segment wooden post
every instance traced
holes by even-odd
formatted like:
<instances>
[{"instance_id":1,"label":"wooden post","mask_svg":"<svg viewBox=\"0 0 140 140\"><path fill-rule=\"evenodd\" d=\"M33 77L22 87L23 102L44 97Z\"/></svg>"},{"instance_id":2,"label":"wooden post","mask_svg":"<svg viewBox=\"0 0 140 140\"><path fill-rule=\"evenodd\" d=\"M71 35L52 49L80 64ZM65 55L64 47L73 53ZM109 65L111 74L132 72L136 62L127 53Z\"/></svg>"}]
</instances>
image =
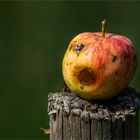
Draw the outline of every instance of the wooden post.
<instances>
[{"instance_id":1,"label":"wooden post","mask_svg":"<svg viewBox=\"0 0 140 140\"><path fill-rule=\"evenodd\" d=\"M109 100L103 101L94 101L96 100L88 101L83 99L77 96L73 93L66 92L54 93L50 93L48 99L48 111L50 118L50 140L138 140L138 108L140 105L140 99L138 95L134 89L130 88L126 88L119 96Z\"/></svg>"}]
</instances>

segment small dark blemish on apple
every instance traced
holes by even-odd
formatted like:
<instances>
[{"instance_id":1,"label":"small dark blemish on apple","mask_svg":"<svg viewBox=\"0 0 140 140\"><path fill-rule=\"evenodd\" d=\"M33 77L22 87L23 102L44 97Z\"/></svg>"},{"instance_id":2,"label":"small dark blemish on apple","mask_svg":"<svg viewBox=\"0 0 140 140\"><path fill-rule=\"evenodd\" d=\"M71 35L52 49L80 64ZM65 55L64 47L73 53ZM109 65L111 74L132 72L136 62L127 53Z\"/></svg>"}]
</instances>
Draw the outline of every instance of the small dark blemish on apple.
<instances>
[{"instance_id":1,"label":"small dark blemish on apple","mask_svg":"<svg viewBox=\"0 0 140 140\"><path fill-rule=\"evenodd\" d=\"M78 56L80 52L84 47L86 45L81 44L78 44L75 49L75 50L77 54Z\"/></svg>"},{"instance_id":2,"label":"small dark blemish on apple","mask_svg":"<svg viewBox=\"0 0 140 140\"><path fill-rule=\"evenodd\" d=\"M128 57L128 55L125 51L124 53L124 59L125 61Z\"/></svg>"},{"instance_id":3,"label":"small dark blemish on apple","mask_svg":"<svg viewBox=\"0 0 140 140\"><path fill-rule=\"evenodd\" d=\"M118 71L117 72L116 70L115 75L118 75Z\"/></svg>"},{"instance_id":4,"label":"small dark blemish on apple","mask_svg":"<svg viewBox=\"0 0 140 140\"><path fill-rule=\"evenodd\" d=\"M132 46L131 47L134 51L134 47Z\"/></svg>"},{"instance_id":5,"label":"small dark blemish on apple","mask_svg":"<svg viewBox=\"0 0 140 140\"><path fill-rule=\"evenodd\" d=\"M74 66L74 70L75 69L78 67Z\"/></svg>"},{"instance_id":6,"label":"small dark blemish on apple","mask_svg":"<svg viewBox=\"0 0 140 140\"><path fill-rule=\"evenodd\" d=\"M67 64L67 66L72 64L72 62L67 62L66 66Z\"/></svg>"},{"instance_id":7,"label":"small dark blemish on apple","mask_svg":"<svg viewBox=\"0 0 140 140\"><path fill-rule=\"evenodd\" d=\"M76 75L77 74L73 74L74 78Z\"/></svg>"},{"instance_id":8,"label":"small dark blemish on apple","mask_svg":"<svg viewBox=\"0 0 140 140\"><path fill-rule=\"evenodd\" d=\"M111 52L107 49L106 51L108 55L110 53Z\"/></svg>"},{"instance_id":9,"label":"small dark blemish on apple","mask_svg":"<svg viewBox=\"0 0 140 140\"><path fill-rule=\"evenodd\" d=\"M84 89L84 87L82 86L80 86L80 89Z\"/></svg>"},{"instance_id":10,"label":"small dark blemish on apple","mask_svg":"<svg viewBox=\"0 0 140 140\"><path fill-rule=\"evenodd\" d=\"M89 53L88 51L85 55L87 56Z\"/></svg>"},{"instance_id":11,"label":"small dark blemish on apple","mask_svg":"<svg viewBox=\"0 0 140 140\"><path fill-rule=\"evenodd\" d=\"M118 56L116 55L112 55L112 62L116 62L118 60Z\"/></svg>"}]
</instances>

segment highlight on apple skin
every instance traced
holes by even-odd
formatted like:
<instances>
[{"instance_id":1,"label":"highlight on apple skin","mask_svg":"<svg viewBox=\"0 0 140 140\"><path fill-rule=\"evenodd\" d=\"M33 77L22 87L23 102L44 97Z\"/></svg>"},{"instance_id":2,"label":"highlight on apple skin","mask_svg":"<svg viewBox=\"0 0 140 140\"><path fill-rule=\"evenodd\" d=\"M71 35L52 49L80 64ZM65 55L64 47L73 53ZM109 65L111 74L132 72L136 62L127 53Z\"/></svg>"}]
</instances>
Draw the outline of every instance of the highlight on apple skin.
<instances>
[{"instance_id":1,"label":"highlight on apple skin","mask_svg":"<svg viewBox=\"0 0 140 140\"><path fill-rule=\"evenodd\" d=\"M137 61L135 51L132 43L128 38L124 36L111 33L96 32L94 33L90 32L86 32L78 35L71 41L65 54L63 59L62 66L62 70L64 81L71 91L75 93L81 97L85 99L92 100L90 99L101 100L108 99L117 96L122 90L128 86L132 79L136 70Z\"/></svg>"}]
</instances>

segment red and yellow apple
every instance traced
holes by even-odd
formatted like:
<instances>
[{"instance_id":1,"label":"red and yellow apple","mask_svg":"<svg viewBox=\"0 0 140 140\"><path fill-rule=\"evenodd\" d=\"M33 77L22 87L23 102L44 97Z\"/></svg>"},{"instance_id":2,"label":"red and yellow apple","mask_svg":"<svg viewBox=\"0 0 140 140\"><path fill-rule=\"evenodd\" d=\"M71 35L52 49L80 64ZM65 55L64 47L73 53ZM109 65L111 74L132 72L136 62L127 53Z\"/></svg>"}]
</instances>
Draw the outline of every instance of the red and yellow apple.
<instances>
[{"instance_id":1,"label":"red and yellow apple","mask_svg":"<svg viewBox=\"0 0 140 140\"><path fill-rule=\"evenodd\" d=\"M136 68L136 56L132 42L128 38L124 36L111 33L107 33L103 32L94 32L96 33L88 32L82 33L78 35L71 41L65 54L63 59L62 68L63 77L65 82L69 89L81 97L85 99L90 99L88 100L95 99L100 100L107 99L111 98L119 94L122 90L128 86L134 75Z\"/></svg>"}]
</instances>

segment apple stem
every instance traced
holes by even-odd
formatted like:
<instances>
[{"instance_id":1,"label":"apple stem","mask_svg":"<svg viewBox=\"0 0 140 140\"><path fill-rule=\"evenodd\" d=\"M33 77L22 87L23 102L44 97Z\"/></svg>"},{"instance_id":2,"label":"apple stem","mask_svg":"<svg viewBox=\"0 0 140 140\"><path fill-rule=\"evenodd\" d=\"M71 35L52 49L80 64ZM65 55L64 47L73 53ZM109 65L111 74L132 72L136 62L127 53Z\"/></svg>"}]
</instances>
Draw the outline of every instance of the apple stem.
<instances>
[{"instance_id":1,"label":"apple stem","mask_svg":"<svg viewBox=\"0 0 140 140\"><path fill-rule=\"evenodd\" d=\"M105 33L106 29L107 21L105 18L102 22L102 36L105 37Z\"/></svg>"}]
</instances>

